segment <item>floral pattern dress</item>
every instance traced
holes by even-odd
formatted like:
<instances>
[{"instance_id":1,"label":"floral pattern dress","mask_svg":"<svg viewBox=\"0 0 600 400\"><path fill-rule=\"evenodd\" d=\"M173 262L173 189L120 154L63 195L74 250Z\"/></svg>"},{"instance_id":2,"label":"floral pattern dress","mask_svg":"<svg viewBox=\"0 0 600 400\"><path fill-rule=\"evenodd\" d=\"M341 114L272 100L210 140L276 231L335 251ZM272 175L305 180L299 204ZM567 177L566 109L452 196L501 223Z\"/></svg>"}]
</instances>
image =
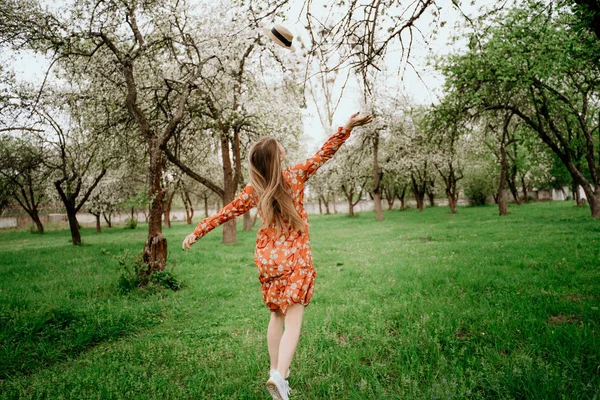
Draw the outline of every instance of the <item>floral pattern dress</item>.
<instances>
[{"instance_id":1,"label":"floral pattern dress","mask_svg":"<svg viewBox=\"0 0 600 400\"><path fill-rule=\"evenodd\" d=\"M296 210L305 223L306 228L302 231L291 230L287 233L278 235L273 223L260 229L257 234L254 258L262 288L263 300L268 308L272 311L280 310L284 315L290 305L296 303L308 306L313 296L316 273L313 263L308 228L308 216L303 203L305 183L322 165L334 155L350 134L350 130L340 127L327 141L315 155L304 162L283 170L284 179L291 186L293 202ZM247 185L241 193L230 203L224 207L215 215L205 219L198 224L193 233L199 238L225 222L248 211L257 204L257 198L251 185Z\"/></svg>"}]
</instances>

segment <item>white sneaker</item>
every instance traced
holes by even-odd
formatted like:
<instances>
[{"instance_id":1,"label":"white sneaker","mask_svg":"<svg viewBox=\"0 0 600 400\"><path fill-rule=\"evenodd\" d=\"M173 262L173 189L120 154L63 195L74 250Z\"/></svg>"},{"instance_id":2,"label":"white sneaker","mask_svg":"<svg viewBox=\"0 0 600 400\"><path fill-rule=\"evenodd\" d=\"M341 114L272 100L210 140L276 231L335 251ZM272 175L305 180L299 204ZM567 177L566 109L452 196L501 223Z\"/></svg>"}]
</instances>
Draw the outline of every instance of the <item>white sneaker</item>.
<instances>
[{"instance_id":1,"label":"white sneaker","mask_svg":"<svg viewBox=\"0 0 600 400\"><path fill-rule=\"evenodd\" d=\"M289 368L286 374L285 379L287 379L290 375L290 371ZM274 374L273 373L273 372L277 372L276 370L272 369L270 371L270 375Z\"/></svg>"},{"instance_id":2,"label":"white sneaker","mask_svg":"<svg viewBox=\"0 0 600 400\"><path fill-rule=\"evenodd\" d=\"M272 397L273 400L289 400L289 390L290 390L288 382L282 378L279 372L275 370L271 370L271 375L269 379L265 384L267 389Z\"/></svg>"}]
</instances>

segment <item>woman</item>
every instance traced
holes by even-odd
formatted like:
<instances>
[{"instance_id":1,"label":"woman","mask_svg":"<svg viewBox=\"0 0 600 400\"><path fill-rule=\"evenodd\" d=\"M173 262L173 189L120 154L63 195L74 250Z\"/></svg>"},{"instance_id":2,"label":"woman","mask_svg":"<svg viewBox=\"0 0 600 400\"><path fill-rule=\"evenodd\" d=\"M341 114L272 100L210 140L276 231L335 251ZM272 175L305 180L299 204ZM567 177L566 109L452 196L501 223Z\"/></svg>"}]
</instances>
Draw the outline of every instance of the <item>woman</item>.
<instances>
[{"instance_id":1,"label":"woman","mask_svg":"<svg viewBox=\"0 0 600 400\"><path fill-rule=\"evenodd\" d=\"M271 312L267 333L267 339L271 370L266 386L273 399L288 400L289 384L283 377L289 376L289 368L298 342L304 309L309 304L313 294L316 272L313 265L308 228L308 217L303 204L305 183L327 160L331 158L349 136L352 128L371 122L373 116L359 118L357 113L352 115L347 123L333 134L315 155L302 163L282 170L282 164L285 157L285 149L273 138L263 138L253 145L249 152L250 184L231 202L214 215L201 221L192 233L185 238L182 247L190 249L193 243L216 227L232 218L243 214L256 205L263 224L258 232L254 257L262 287L263 300Z\"/></svg>"}]
</instances>

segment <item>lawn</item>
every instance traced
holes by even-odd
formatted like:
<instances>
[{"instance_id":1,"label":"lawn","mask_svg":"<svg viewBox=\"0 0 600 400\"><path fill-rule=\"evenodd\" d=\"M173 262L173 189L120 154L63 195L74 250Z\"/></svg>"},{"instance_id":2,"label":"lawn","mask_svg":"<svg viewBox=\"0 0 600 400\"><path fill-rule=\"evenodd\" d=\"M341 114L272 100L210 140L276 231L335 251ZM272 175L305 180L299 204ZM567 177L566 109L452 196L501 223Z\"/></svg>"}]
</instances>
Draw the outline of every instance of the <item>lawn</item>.
<instances>
[{"instance_id":1,"label":"lawn","mask_svg":"<svg viewBox=\"0 0 600 400\"><path fill-rule=\"evenodd\" d=\"M589 210L574 207L572 202L549 202L510 207L508 217L498 217L496 207L461 208L452 216L445 207L386 212L384 222L375 221L374 214L311 216L311 239L317 275L315 294L306 312L298 350L291 368L292 399L395 399L478 398L600 399L600 221L589 218ZM83 247L72 247L68 230L50 231L41 236L24 231L0 231L0 398L97 399L269 399L265 386L269 365L265 336L269 313L262 303L253 256L255 232L238 232L238 244L222 245L219 228L197 243L189 253L180 251L181 241L193 228L177 223L165 231L171 251L169 263L185 285L180 291L163 290L119 292L117 283L121 270L113 255L140 251L146 235L144 224L135 230L105 229L100 235L87 228L82 231Z\"/></svg>"}]
</instances>

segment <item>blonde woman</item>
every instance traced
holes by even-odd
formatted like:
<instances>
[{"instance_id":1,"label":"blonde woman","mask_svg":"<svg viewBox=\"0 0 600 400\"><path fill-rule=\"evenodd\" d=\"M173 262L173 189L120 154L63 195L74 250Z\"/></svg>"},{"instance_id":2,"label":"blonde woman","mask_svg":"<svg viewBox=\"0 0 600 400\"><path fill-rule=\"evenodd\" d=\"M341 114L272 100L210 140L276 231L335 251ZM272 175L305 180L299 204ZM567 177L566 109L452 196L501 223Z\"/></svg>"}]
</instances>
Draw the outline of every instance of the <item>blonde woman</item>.
<instances>
[{"instance_id":1,"label":"blonde woman","mask_svg":"<svg viewBox=\"0 0 600 400\"><path fill-rule=\"evenodd\" d=\"M303 163L283 169L282 164L285 157L285 149L273 138L264 138L255 143L249 151L250 184L231 202L214 215L201 221L192 233L185 238L182 247L189 249L198 239L235 216L242 215L256 205L262 224L257 234L254 257L262 289L263 300L271 312L267 333L268 348L270 359L270 378L265 384L273 399L287 400L289 393L288 375L290 366L299 338L304 309L309 304L313 294L316 272L313 265L308 228L308 217L303 204L305 183L327 160L331 158L349 136L352 128L371 122L373 116L359 117L357 112L328 139L318 152Z\"/></svg>"}]
</instances>

